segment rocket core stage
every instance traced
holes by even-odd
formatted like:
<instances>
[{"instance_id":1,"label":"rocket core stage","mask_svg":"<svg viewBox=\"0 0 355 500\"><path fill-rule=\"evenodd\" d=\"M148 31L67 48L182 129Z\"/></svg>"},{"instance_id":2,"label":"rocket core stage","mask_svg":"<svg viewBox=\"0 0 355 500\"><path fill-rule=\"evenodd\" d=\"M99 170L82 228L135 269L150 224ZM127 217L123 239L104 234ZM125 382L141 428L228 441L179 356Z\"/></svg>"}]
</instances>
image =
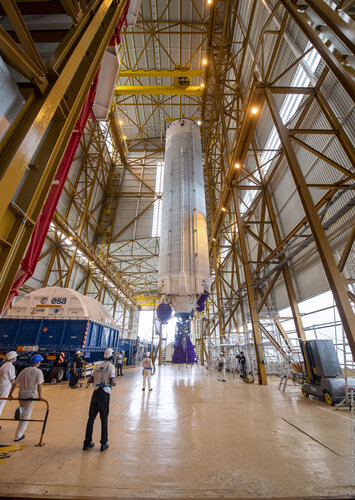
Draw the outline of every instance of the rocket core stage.
<instances>
[{"instance_id":1,"label":"rocket core stage","mask_svg":"<svg viewBox=\"0 0 355 500\"><path fill-rule=\"evenodd\" d=\"M193 120L181 118L170 123L167 129L166 138L161 230L159 264L158 287L159 292L162 296L161 304L157 307L157 316L162 321L168 320L172 312L168 305L172 305L179 320L177 324L177 341L176 350L181 343L183 350L186 340L186 350L189 343L189 334L193 309L202 310L208 295L210 284L209 263L204 183L200 128ZM186 362L187 356L182 362Z\"/></svg>"}]
</instances>

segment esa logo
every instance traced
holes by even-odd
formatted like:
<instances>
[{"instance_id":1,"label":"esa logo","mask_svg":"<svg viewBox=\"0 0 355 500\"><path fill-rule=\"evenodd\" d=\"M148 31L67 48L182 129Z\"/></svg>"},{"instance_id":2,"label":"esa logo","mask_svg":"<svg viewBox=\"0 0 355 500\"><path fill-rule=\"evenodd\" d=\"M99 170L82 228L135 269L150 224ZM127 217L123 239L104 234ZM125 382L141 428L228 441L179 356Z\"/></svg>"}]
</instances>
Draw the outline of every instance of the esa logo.
<instances>
[{"instance_id":1,"label":"esa logo","mask_svg":"<svg viewBox=\"0 0 355 500\"><path fill-rule=\"evenodd\" d=\"M64 304L62 305L66 304L66 298L53 298L51 301L52 304Z\"/></svg>"}]
</instances>

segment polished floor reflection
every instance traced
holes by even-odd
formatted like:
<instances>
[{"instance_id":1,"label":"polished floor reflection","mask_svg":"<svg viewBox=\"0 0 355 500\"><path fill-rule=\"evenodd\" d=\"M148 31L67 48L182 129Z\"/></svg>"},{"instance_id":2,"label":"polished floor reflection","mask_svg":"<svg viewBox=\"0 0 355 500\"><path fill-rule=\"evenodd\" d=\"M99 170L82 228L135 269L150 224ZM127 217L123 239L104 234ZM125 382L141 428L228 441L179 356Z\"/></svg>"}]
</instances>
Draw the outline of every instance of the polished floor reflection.
<instances>
[{"instance_id":1,"label":"polished floor reflection","mask_svg":"<svg viewBox=\"0 0 355 500\"><path fill-rule=\"evenodd\" d=\"M66 384L44 386L44 396L50 401L50 413L44 448L34 447L39 438L40 424L31 423L21 445L27 447L0 454L0 495L59 495L64 498L83 497L211 497L296 497L350 495L355 493L349 486L350 446L351 419L349 411L337 411L316 400L303 399L299 388L288 388L285 394L278 391L278 378L271 379L268 386L248 385L230 375L226 383L217 382L217 372L200 367L159 366L152 380L153 392L142 392L142 377L140 368L127 369L112 394L109 424L109 450L99 453L99 420L95 423L94 438L96 445L91 451L82 452L82 444L92 389L80 388L72 391ZM12 447L16 424L12 422L1 422L0 445ZM2 417L12 416L15 406L6 405ZM39 406L32 415L40 415Z\"/></svg>"}]
</instances>

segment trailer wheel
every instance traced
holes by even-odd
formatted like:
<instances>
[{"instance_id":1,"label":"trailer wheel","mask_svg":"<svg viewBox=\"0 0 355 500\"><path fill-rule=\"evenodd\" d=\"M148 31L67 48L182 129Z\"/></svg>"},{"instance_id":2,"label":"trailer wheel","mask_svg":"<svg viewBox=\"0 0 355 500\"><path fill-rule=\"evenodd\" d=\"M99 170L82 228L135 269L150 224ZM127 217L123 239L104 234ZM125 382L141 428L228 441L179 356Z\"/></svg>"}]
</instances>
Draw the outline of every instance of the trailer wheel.
<instances>
[{"instance_id":1,"label":"trailer wheel","mask_svg":"<svg viewBox=\"0 0 355 500\"><path fill-rule=\"evenodd\" d=\"M303 396L307 398L309 397L309 395L305 388L303 387L302 386L301 391Z\"/></svg>"},{"instance_id":2,"label":"trailer wheel","mask_svg":"<svg viewBox=\"0 0 355 500\"><path fill-rule=\"evenodd\" d=\"M64 378L65 374L65 370L64 367L55 367L51 369L49 373L48 380L50 382L54 379L57 383L61 382Z\"/></svg>"},{"instance_id":3,"label":"trailer wheel","mask_svg":"<svg viewBox=\"0 0 355 500\"><path fill-rule=\"evenodd\" d=\"M55 367L51 369L48 375L48 382L51 383L52 381L53 380L57 380L56 376L56 372L57 368L56 369Z\"/></svg>"},{"instance_id":4,"label":"trailer wheel","mask_svg":"<svg viewBox=\"0 0 355 500\"><path fill-rule=\"evenodd\" d=\"M324 399L327 405L332 406L334 404L331 394L327 391L325 391L324 394Z\"/></svg>"},{"instance_id":5,"label":"trailer wheel","mask_svg":"<svg viewBox=\"0 0 355 500\"><path fill-rule=\"evenodd\" d=\"M65 370L64 367L57 367L56 370L56 374L55 376L58 384L60 382L64 379L65 374Z\"/></svg>"}]
</instances>

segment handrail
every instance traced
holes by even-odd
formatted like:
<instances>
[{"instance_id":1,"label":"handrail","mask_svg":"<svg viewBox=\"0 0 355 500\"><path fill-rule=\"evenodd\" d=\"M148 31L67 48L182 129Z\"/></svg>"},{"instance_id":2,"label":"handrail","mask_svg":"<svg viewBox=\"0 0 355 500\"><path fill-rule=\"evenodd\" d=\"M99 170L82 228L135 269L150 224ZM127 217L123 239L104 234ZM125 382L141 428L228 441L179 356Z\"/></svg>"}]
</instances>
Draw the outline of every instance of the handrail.
<instances>
[{"instance_id":1,"label":"handrail","mask_svg":"<svg viewBox=\"0 0 355 500\"><path fill-rule=\"evenodd\" d=\"M49 413L49 404L47 400L42 398L41 399L37 398L28 398L0 397L0 400L15 401L37 401L44 402L46 405L46 412L45 416L43 420L39 419L20 419L20 421L35 422L43 422L40 439L38 444L36 446L40 447L46 444L42 442L46 426ZM17 421L17 419L3 418L0 417L0 420L7 421Z\"/></svg>"}]
</instances>

